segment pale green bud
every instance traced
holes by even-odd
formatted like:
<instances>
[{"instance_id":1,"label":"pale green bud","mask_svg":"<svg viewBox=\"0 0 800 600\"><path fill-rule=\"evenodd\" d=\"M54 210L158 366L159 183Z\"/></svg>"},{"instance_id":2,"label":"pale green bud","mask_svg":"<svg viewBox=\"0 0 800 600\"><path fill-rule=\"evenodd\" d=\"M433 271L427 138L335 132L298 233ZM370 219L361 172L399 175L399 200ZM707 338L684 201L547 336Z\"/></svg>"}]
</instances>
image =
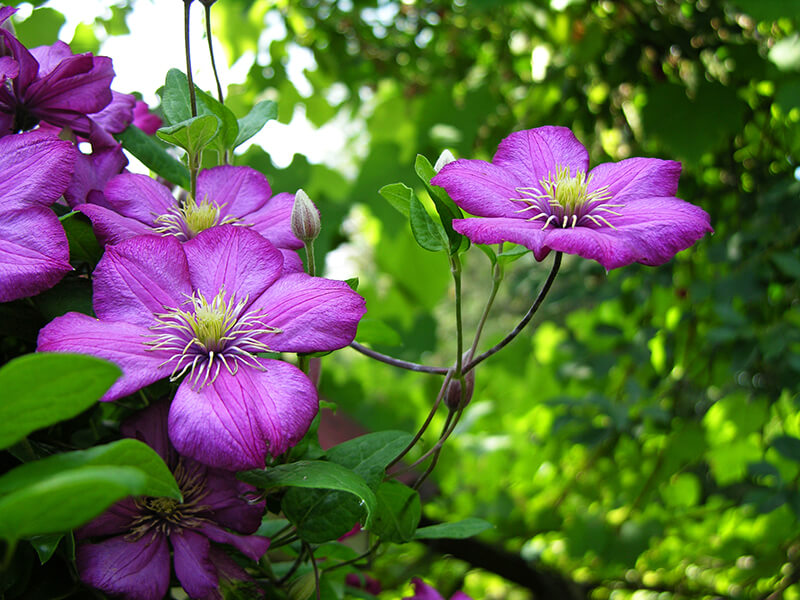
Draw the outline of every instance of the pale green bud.
<instances>
[{"instance_id":1,"label":"pale green bud","mask_svg":"<svg viewBox=\"0 0 800 600\"><path fill-rule=\"evenodd\" d=\"M320 232L321 226L319 214L315 206L306 193L300 188L296 194L291 216L291 228L294 235L299 239L305 243L311 242L317 238Z\"/></svg>"}]
</instances>

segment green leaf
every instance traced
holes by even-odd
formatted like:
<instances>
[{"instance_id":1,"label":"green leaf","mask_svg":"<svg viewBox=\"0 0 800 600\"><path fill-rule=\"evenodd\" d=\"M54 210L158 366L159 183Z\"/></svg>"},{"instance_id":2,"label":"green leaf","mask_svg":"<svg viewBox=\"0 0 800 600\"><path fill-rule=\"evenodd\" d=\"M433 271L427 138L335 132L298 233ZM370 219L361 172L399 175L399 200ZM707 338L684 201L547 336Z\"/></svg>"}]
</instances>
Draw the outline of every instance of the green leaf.
<instances>
[{"instance_id":1,"label":"green leaf","mask_svg":"<svg viewBox=\"0 0 800 600\"><path fill-rule=\"evenodd\" d=\"M105 393L122 373L117 366L109 362L91 356L67 354L36 353L20 357L6 364L0 371L0 385L4 398L0 405L0 448L8 447L36 430L75 416L93 404Z\"/></svg>"},{"instance_id":2,"label":"green leaf","mask_svg":"<svg viewBox=\"0 0 800 600\"><path fill-rule=\"evenodd\" d=\"M468 518L461 521L450 523L443 523L418 529L414 535L414 539L465 539L476 535L493 527L489 522L476 518Z\"/></svg>"},{"instance_id":3,"label":"green leaf","mask_svg":"<svg viewBox=\"0 0 800 600\"><path fill-rule=\"evenodd\" d=\"M484 253L489 259L493 267L497 262L497 255L493 249L493 248L487 245L481 244L476 244L476 247Z\"/></svg>"},{"instance_id":4,"label":"green leaf","mask_svg":"<svg viewBox=\"0 0 800 600\"><path fill-rule=\"evenodd\" d=\"M425 156L418 154L415 163L415 171L424 184L434 204L448 239L450 252L452 254L460 250L465 237L455 231L452 226L452 220L463 218L463 214L444 189L430 184L430 180L437 174L434 168ZM469 247L465 244L464 251Z\"/></svg>"},{"instance_id":5,"label":"green leaf","mask_svg":"<svg viewBox=\"0 0 800 600\"><path fill-rule=\"evenodd\" d=\"M233 143L233 147L237 147L258 133L268 121L277 118L277 104L272 101L261 101L255 105L249 113L238 121L238 134Z\"/></svg>"},{"instance_id":6,"label":"green leaf","mask_svg":"<svg viewBox=\"0 0 800 600\"><path fill-rule=\"evenodd\" d=\"M156 132L158 137L185 150L191 155L196 155L210 144L220 130L221 120L215 115L203 115L191 118L186 121L167 127L163 127Z\"/></svg>"},{"instance_id":7,"label":"green leaf","mask_svg":"<svg viewBox=\"0 0 800 600\"><path fill-rule=\"evenodd\" d=\"M42 565L49 561L52 557L59 543L63 537L63 534L52 534L48 535L41 535L32 537L29 541L37 553L37 554Z\"/></svg>"},{"instance_id":8,"label":"green leaf","mask_svg":"<svg viewBox=\"0 0 800 600\"><path fill-rule=\"evenodd\" d=\"M123 132L115 135L116 139L122 144L124 148L132 154L147 167L170 182L188 190L190 182L188 169L179 161L167 152L161 143L135 126L131 125Z\"/></svg>"},{"instance_id":9,"label":"green leaf","mask_svg":"<svg viewBox=\"0 0 800 600\"><path fill-rule=\"evenodd\" d=\"M59 533L81 526L101 513L113 503L130 495L142 495L147 488L145 473L138 468L125 466L90 466L55 474L42 481L15 491L0 498L0 537L11 540L38 535Z\"/></svg>"},{"instance_id":10,"label":"green leaf","mask_svg":"<svg viewBox=\"0 0 800 600\"><path fill-rule=\"evenodd\" d=\"M157 453L150 447L139 440L131 439L123 439L115 442L85 450L58 454L36 461L23 464L0 477L0 495L10 493L17 489L33 485L39 481L63 472L89 467L103 466L132 467L138 468L145 475L145 488L142 494L156 497L167 496L181 501L181 492L170 470Z\"/></svg>"},{"instance_id":11,"label":"green leaf","mask_svg":"<svg viewBox=\"0 0 800 600\"><path fill-rule=\"evenodd\" d=\"M346 492L357 497L362 501L367 513L367 523L371 523L376 507L376 497L363 478L352 471L335 463L324 461L299 461L294 463L272 467L267 470L255 470L243 472L238 475L240 479L261 489L267 490L277 487L292 487L337 490Z\"/></svg>"},{"instance_id":12,"label":"green leaf","mask_svg":"<svg viewBox=\"0 0 800 600\"><path fill-rule=\"evenodd\" d=\"M239 132L239 128L237 120L233 112L213 97L200 89L196 88L196 95L198 103L198 112L201 114L213 114L220 120L220 126L219 135L216 139L217 144L222 152L228 149L233 149Z\"/></svg>"},{"instance_id":13,"label":"green leaf","mask_svg":"<svg viewBox=\"0 0 800 600\"><path fill-rule=\"evenodd\" d=\"M772 445L781 455L788 459L800 462L800 439L790 436L780 436L773 438Z\"/></svg>"},{"instance_id":14,"label":"green leaf","mask_svg":"<svg viewBox=\"0 0 800 600\"><path fill-rule=\"evenodd\" d=\"M163 113L170 125L174 125L185 122L192 118L191 103L188 86L188 81L186 75L179 70L174 68L169 70L166 76L165 84L161 92L162 101L161 106Z\"/></svg>"},{"instance_id":15,"label":"green leaf","mask_svg":"<svg viewBox=\"0 0 800 600\"><path fill-rule=\"evenodd\" d=\"M378 509L373 526L370 530L384 540L399 543L410 541L413 537L421 516L421 502L418 492L397 481L385 481L379 486L376 495L378 503Z\"/></svg>"},{"instance_id":16,"label":"green leaf","mask_svg":"<svg viewBox=\"0 0 800 600\"><path fill-rule=\"evenodd\" d=\"M70 259L71 262L85 262L95 266L102 255L102 250L99 245L91 225L80 213L73 211L59 218L69 241Z\"/></svg>"},{"instance_id":17,"label":"green leaf","mask_svg":"<svg viewBox=\"0 0 800 600\"><path fill-rule=\"evenodd\" d=\"M363 318L359 323L356 336L356 340L361 343L376 344L391 346L402 346L402 338L395 330L385 323L376 319L367 318Z\"/></svg>"},{"instance_id":18,"label":"green leaf","mask_svg":"<svg viewBox=\"0 0 800 600\"><path fill-rule=\"evenodd\" d=\"M411 229L415 239L420 246L424 249L433 252L437 252L443 250L448 247L448 241L445 232L440 224L434 222L418 198L412 195L410 202L410 208L409 213Z\"/></svg>"},{"instance_id":19,"label":"green leaf","mask_svg":"<svg viewBox=\"0 0 800 600\"><path fill-rule=\"evenodd\" d=\"M509 264L528 254L531 250L521 245L514 245L513 247L498 254L498 260L503 264Z\"/></svg>"},{"instance_id":20,"label":"green leaf","mask_svg":"<svg viewBox=\"0 0 800 600\"><path fill-rule=\"evenodd\" d=\"M359 280L360 279L357 277L346 279L345 282L353 291L357 291L359 284Z\"/></svg>"},{"instance_id":21,"label":"green leaf","mask_svg":"<svg viewBox=\"0 0 800 600\"><path fill-rule=\"evenodd\" d=\"M410 215L410 204L414 195L414 191L409 187L402 183L395 183L384 186L379 190L379 194L391 204L396 209L408 219Z\"/></svg>"},{"instance_id":22,"label":"green leaf","mask_svg":"<svg viewBox=\"0 0 800 600\"><path fill-rule=\"evenodd\" d=\"M34 10L30 17L21 22L15 23L16 37L22 44L29 48L40 46L50 45L56 42L61 28L66 23L66 18L59 12L53 8L45 7Z\"/></svg>"},{"instance_id":23,"label":"green leaf","mask_svg":"<svg viewBox=\"0 0 800 600\"><path fill-rule=\"evenodd\" d=\"M282 502L282 507L285 514L296 526L300 537L310 542L319 543L335 539L348 532L363 516L363 508L352 495L335 491L314 490L310 491L296 489L287 491ZM383 477L386 466L411 442L412 436L406 432L392 431L383 431L362 436L335 446L328 451L328 460L351 470L365 480L372 490L377 488Z\"/></svg>"}]
</instances>

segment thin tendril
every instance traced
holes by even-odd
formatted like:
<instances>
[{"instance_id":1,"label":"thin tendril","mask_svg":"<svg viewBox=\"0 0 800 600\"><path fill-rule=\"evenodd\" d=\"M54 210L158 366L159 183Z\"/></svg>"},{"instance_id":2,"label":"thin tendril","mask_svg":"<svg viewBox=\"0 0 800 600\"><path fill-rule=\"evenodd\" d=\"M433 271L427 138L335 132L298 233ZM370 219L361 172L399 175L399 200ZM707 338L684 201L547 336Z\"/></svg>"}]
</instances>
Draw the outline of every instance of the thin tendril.
<instances>
[{"instance_id":1,"label":"thin tendril","mask_svg":"<svg viewBox=\"0 0 800 600\"><path fill-rule=\"evenodd\" d=\"M211 64L217 88L219 101L222 105L224 101L222 88L216 67L212 41L212 36L210 19L211 13L211 4L206 4L205 6L206 34Z\"/></svg>"},{"instance_id":2,"label":"thin tendril","mask_svg":"<svg viewBox=\"0 0 800 600\"><path fill-rule=\"evenodd\" d=\"M359 352L374 359L396 367L418 372L422 372L434 374L445 375L451 370L445 367L434 367L423 365L416 363L394 358L390 356L377 352L362 345L356 342L351 342L350 347Z\"/></svg>"},{"instance_id":3,"label":"thin tendril","mask_svg":"<svg viewBox=\"0 0 800 600\"><path fill-rule=\"evenodd\" d=\"M190 6L193 0L184 0L185 9L184 14L185 25L184 29L185 37L185 51L187 70L188 85L190 97L191 111L192 117L197 117L197 104L196 100L192 74L190 50Z\"/></svg>"}]
</instances>

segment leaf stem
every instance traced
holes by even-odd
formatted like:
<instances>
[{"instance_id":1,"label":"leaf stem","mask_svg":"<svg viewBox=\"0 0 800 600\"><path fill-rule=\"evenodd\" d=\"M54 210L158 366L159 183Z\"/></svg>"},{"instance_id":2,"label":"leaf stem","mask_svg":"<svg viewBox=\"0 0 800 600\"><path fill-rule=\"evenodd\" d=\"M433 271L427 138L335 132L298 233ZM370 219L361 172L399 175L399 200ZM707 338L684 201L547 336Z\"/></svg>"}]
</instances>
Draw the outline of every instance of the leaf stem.
<instances>
[{"instance_id":1,"label":"leaf stem","mask_svg":"<svg viewBox=\"0 0 800 600\"><path fill-rule=\"evenodd\" d=\"M316 275L316 270L315 259L314 246L313 241L309 241L304 243L306 253L307 261L307 271L310 276L313 277Z\"/></svg>"},{"instance_id":2,"label":"leaf stem","mask_svg":"<svg viewBox=\"0 0 800 600\"><path fill-rule=\"evenodd\" d=\"M472 360L468 363L464 369L465 373L470 371L481 362L499 351L511 342L525 327L530 321L541 305L550 289L560 267L562 256L562 252L556 252L551 270L545 282L533 304L527 313L520 322L503 340L493 347Z\"/></svg>"},{"instance_id":3,"label":"leaf stem","mask_svg":"<svg viewBox=\"0 0 800 600\"><path fill-rule=\"evenodd\" d=\"M434 374L445 375L451 370L445 367L433 367L424 365L395 358L378 352L364 346L354 341L349 346L359 352L374 359L396 367L417 372L422 372Z\"/></svg>"}]
</instances>

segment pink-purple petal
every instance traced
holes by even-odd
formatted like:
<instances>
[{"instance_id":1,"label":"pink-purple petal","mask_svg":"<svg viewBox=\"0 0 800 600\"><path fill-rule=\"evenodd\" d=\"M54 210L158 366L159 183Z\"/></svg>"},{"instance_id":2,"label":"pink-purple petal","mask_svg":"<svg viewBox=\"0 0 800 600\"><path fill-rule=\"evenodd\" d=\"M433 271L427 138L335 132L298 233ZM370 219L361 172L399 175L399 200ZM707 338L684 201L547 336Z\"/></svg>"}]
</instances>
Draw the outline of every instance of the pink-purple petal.
<instances>
[{"instance_id":1,"label":"pink-purple petal","mask_svg":"<svg viewBox=\"0 0 800 600\"><path fill-rule=\"evenodd\" d=\"M84 526L75 531L75 537L79 540L87 539L93 537L118 535L129 531L133 522L139 515L139 513L132 498L127 498L110 506L107 510Z\"/></svg>"},{"instance_id":2,"label":"pink-purple petal","mask_svg":"<svg viewBox=\"0 0 800 600\"><path fill-rule=\"evenodd\" d=\"M453 219L453 226L456 231L466 236L475 243L484 244L495 244L503 242L510 242L522 245L533 251L536 260L543 260L549 252L545 242L547 230L543 232L541 223L536 223L517 218L471 218L469 219Z\"/></svg>"},{"instance_id":3,"label":"pink-purple petal","mask_svg":"<svg viewBox=\"0 0 800 600\"><path fill-rule=\"evenodd\" d=\"M615 204L620 204L632 200L657 197L673 197L677 191L679 178L681 171L681 163L674 161L651 158L636 158L624 159L615 163L604 163L597 166L590 172L589 192L604 189L603 193L614 198L608 202Z\"/></svg>"},{"instance_id":4,"label":"pink-purple petal","mask_svg":"<svg viewBox=\"0 0 800 600\"><path fill-rule=\"evenodd\" d=\"M189 279L189 268L181 244L174 237L161 237L149 235L136 237L107 248L94 273L94 308L98 318L110 321L123 321L145 327L155 324L155 315L164 313L167 309L182 306L192 291Z\"/></svg>"},{"instance_id":5,"label":"pink-purple petal","mask_svg":"<svg viewBox=\"0 0 800 600\"><path fill-rule=\"evenodd\" d=\"M155 132L163 125L163 121L158 115L151 113L147 104L143 101L137 101L134 106L133 113L133 125L137 127L148 135L155 135Z\"/></svg>"},{"instance_id":6,"label":"pink-purple petal","mask_svg":"<svg viewBox=\"0 0 800 600\"><path fill-rule=\"evenodd\" d=\"M31 83L25 91L23 99L31 108L32 114L58 125L69 125L69 115L86 115L99 112L113 100L109 85L114 76L111 59L107 57L95 57L88 53L64 58L52 70ZM83 134L89 131L78 131Z\"/></svg>"},{"instance_id":7,"label":"pink-purple petal","mask_svg":"<svg viewBox=\"0 0 800 600\"><path fill-rule=\"evenodd\" d=\"M125 420L119 428L123 436L141 441L154 449L169 467L174 468L178 458L169 441L167 424L168 420L169 400L161 400Z\"/></svg>"},{"instance_id":8,"label":"pink-purple petal","mask_svg":"<svg viewBox=\"0 0 800 600\"><path fill-rule=\"evenodd\" d=\"M160 365L171 356L159 350L152 350L145 343L152 339L152 332L146 328L128 323L101 321L83 314L71 312L52 321L40 331L37 350L41 352L67 352L91 355L111 361L121 368L123 375L112 386L100 400L105 401L115 400L130 394L170 374L170 369Z\"/></svg>"},{"instance_id":9,"label":"pink-purple petal","mask_svg":"<svg viewBox=\"0 0 800 600\"><path fill-rule=\"evenodd\" d=\"M432 587L426 584L420 578L413 578L412 582L414 589L414 596L405 598L402 600L444 600L442 596Z\"/></svg>"},{"instance_id":10,"label":"pink-purple petal","mask_svg":"<svg viewBox=\"0 0 800 600\"><path fill-rule=\"evenodd\" d=\"M250 311L260 311L264 316L263 322L280 329L280 333L262 335L257 337L275 351L286 352L309 352L334 350L346 346L353 341L360 320L366 310L364 299L350 288L345 282L314 277L301 273L282 276L251 305Z\"/></svg>"},{"instance_id":11,"label":"pink-purple petal","mask_svg":"<svg viewBox=\"0 0 800 600\"><path fill-rule=\"evenodd\" d=\"M281 248L280 249L284 262L283 264L282 275L286 275L304 272L304 264L297 251Z\"/></svg>"},{"instance_id":12,"label":"pink-purple petal","mask_svg":"<svg viewBox=\"0 0 800 600\"><path fill-rule=\"evenodd\" d=\"M102 193L109 180L120 173L128 163L120 144L112 147L94 151L90 156L82 153L77 153L73 177L64 193L68 205L72 207L89 201L91 191Z\"/></svg>"},{"instance_id":13,"label":"pink-purple petal","mask_svg":"<svg viewBox=\"0 0 800 600\"><path fill-rule=\"evenodd\" d=\"M91 220L93 229L99 243L104 246L119 243L136 236L153 234L152 228L138 220L124 216L113 210L97 204L88 203L76 205L74 209L84 214Z\"/></svg>"},{"instance_id":14,"label":"pink-purple petal","mask_svg":"<svg viewBox=\"0 0 800 600\"><path fill-rule=\"evenodd\" d=\"M30 132L0 137L0 200L4 211L36 205L49 206L60 197L69 183L73 172L76 155L76 151L70 142L36 132Z\"/></svg>"},{"instance_id":15,"label":"pink-purple petal","mask_svg":"<svg viewBox=\"0 0 800 600\"><path fill-rule=\"evenodd\" d=\"M237 217L242 217L256 211L268 201L271 195L271 189L265 176L252 168L244 166L235 166L223 165L202 171L198 177L197 186L197 198L198 202L207 198L219 207L223 207L223 215L231 215Z\"/></svg>"},{"instance_id":16,"label":"pink-purple petal","mask_svg":"<svg viewBox=\"0 0 800 600\"><path fill-rule=\"evenodd\" d=\"M294 366L276 360L258 359L262 371L242 364L234 376L223 369L213 384L195 390L187 378L182 382L171 405L169 420L170 438L178 452L211 466L232 470L263 467L267 453L280 454L300 440L307 430L318 409L317 391L306 376Z\"/></svg>"},{"instance_id":17,"label":"pink-purple petal","mask_svg":"<svg viewBox=\"0 0 800 600\"><path fill-rule=\"evenodd\" d=\"M269 539L261 536L251 535L238 535L227 531L211 523L205 523L199 529L201 533L216 543L228 544L236 548L246 556L252 560L256 561L260 559L269 547Z\"/></svg>"},{"instance_id":18,"label":"pink-purple petal","mask_svg":"<svg viewBox=\"0 0 800 600\"><path fill-rule=\"evenodd\" d=\"M279 193L270 199L260 208L254 212L242 217L242 222L248 225L252 225L253 230L265 237L277 247L283 249L298 249L303 247L303 243L291 232L291 215L294 202L294 195L289 193Z\"/></svg>"},{"instance_id":19,"label":"pink-purple petal","mask_svg":"<svg viewBox=\"0 0 800 600\"><path fill-rule=\"evenodd\" d=\"M203 500L204 504L208 506L214 515L214 521L238 532L246 534L254 533L260 525L265 508L265 501L254 501L257 492L254 487L237 479L233 473L225 470L207 467L206 478L206 495Z\"/></svg>"},{"instance_id":20,"label":"pink-purple petal","mask_svg":"<svg viewBox=\"0 0 800 600\"><path fill-rule=\"evenodd\" d=\"M162 600L169 588L170 576L170 560L169 549L166 537L160 534L144 535L136 541L129 541L123 536L114 537L97 544L81 544L76 551L76 563L81 580L112 595L117 595L134 600Z\"/></svg>"},{"instance_id":21,"label":"pink-purple petal","mask_svg":"<svg viewBox=\"0 0 800 600\"><path fill-rule=\"evenodd\" d=\"M520 179L511 171L481 160L470 160L460 159L444 166L430 182L445 189L453 200L462 208L471 214L487 217L514 217L519 209L525 206L520 203L513 202L512 199L523 197L516 188L538 184L539 183Z\"/></svg>"},{"instance_id":22,"label":"pink-purple petal","mask_svg":"<svg viewBox=\"0 0 800 600\"><path fill-rule=\"evenodd\" d=\"M34 295L53 286L68 272L72 270L69 260L69 249L67 239L62 226L55 214L48 207L32 206L26 209L15 210L6 212L0 216L0 303Z\"/></svg>"},{"instance_id":23,"label":"pink-purple petal","mask_svg":"<svg viewBox=\"0 0 800 600\"><path fill-rule=\"evenodd\" d=\"M169 539L174 551L174 566L177 577L184 589L191 598L201 598L217 588L219 583L216 569L209 556L210 544L208 538L188 529L172 532Z\"/></svg>"},{"instance_id":24,"label":"pink-purple petal","mask_svg":"<svg viewBox=\"0 0 800 600\"><path fill-rule=\"evenodd\" d=\"M577 139L570 129L564 127L547 126L513 133L501 141L492 163L514 174L526 186L538 186L540 181L556 174L557 168L569 167L571 176L575 176L577 171L587 172L589 163L588 151Z\"/></svg>"},{"instance_id":25,"label":"pink-purple petal","mask_svg":"<svg viewBox=\"0 0 800 600\"><path fill-rule=\"evenodd\" d=\"M113 133L118 133L123 131L133 120L133 111L136 99L133 95L120 93L112 90L112 100L100 111L89 115L94 122L108 132Z\"/></svg>"},{"instance_id":26,"label":"pink-purple petal","mask_svg":"<svg viewBox=\"0 0 800 600\"><path fill-rule=\"evenodd\" d=\"M247 228L231 225L226 225L205 230L183 245L188 261L191 279L194 288L203 294L206 299L211 301L221 290L225 290L228 300L234 293L236 299L240 301L247 298L251 301L260 294L280 276L283 265L283 258L280 252L266 239Z\"/></svg>"},{"instance_id":27,"label":"pink-purple petal","mask_svg":"<svg viewBox=\"0 0 800 600\"><path fill-rule=\"evenodd\" d=\"M108 207L127 217L135 219L149 226L153 226L156 217L168 213L170 209L177 206L177 202L167 187L146 175L129 173L122 173L109 181L104 189L104 193Z\"/></svg>"}]
</instances>

